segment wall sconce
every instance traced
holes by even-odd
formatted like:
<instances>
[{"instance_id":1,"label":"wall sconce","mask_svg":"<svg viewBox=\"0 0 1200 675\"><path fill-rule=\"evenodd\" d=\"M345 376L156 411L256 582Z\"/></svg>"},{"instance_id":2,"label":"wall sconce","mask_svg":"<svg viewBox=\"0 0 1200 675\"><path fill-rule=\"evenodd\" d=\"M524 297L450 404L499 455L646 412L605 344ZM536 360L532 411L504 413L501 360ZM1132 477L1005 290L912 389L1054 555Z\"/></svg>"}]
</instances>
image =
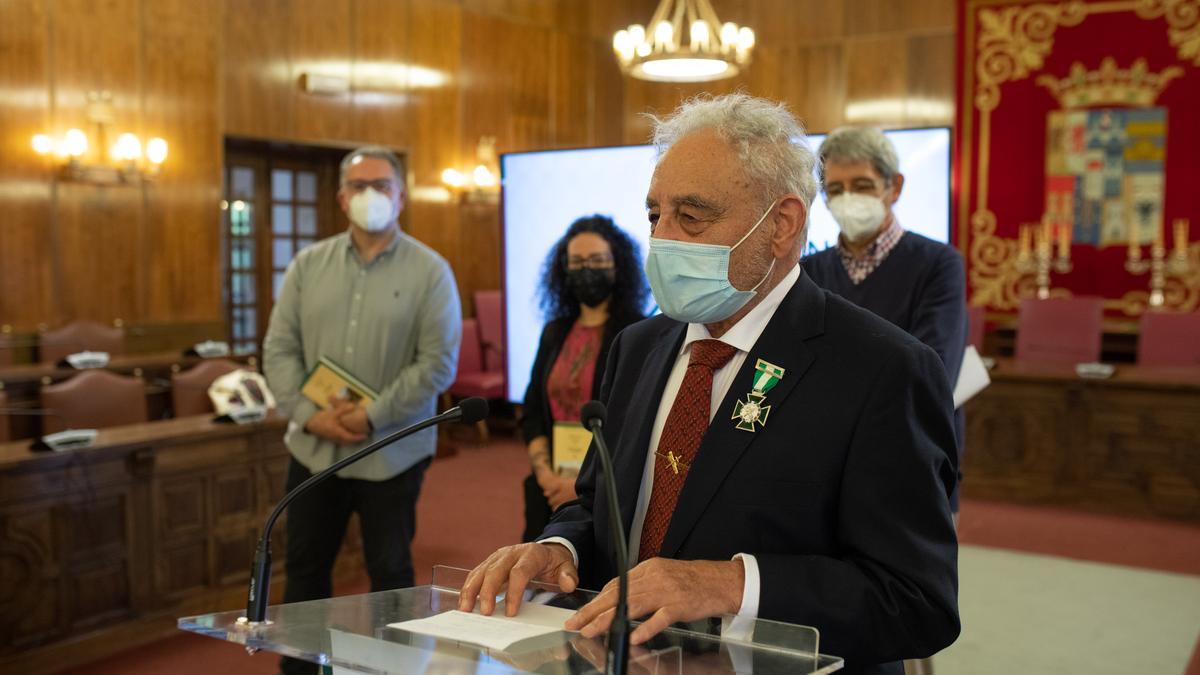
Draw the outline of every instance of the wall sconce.
<instances>
[{"instance_id":1,"label":"wall sconce","mask_svg":"<svg viewBox=\"0 0 1200 675\"><path fill-rule=\"evenodd\" d=\"M476 149L476 162L474 168L467 172L454 168L446 168L441 175L443 184L451 191L459 193L462 201L470 203L497 204L499 200L500 186L498 164L495 149L495 137L485 136L480 139Z\"/></svg>"},{"instance_id":2,"label":"wall sconce","mask_svg":"<svg viewBox=\"0 0 1200 675\"><path fill-rule=\"evenodd\" d=\"M32 137L32 148L38 154L58 162L59 175L62 179L102 185L129 183L157 178L168 153L168 144L164 139L155 137L148 140L144 148L138 136L132 133L121 133L104 155L110 128L113 124L112 95L109 91L88 92L87 118L95 127L94 143L82 129L71 128L59 139L43 133ZM98 161L88 159L94 156L98 157Z\"/></svg>"}]
</instances>

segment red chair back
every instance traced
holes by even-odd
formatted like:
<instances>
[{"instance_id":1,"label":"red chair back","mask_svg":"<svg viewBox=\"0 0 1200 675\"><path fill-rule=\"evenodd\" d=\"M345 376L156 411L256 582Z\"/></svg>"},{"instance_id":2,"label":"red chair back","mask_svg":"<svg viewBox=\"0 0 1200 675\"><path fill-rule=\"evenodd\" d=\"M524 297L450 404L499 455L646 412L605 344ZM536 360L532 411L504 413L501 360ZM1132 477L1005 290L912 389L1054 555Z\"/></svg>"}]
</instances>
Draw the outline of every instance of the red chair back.
<instances>
[{"instance_id":1,"label":"red chair back","mask_svg":"<svg viewBox=\"0 0 1200 675\"><path fill-rule=\"evenodd\" d=\"M187 371L172 374L171 385L172 410L175 417L182 417L215 413L212 402L208 395L208 389L216 379L241 367L235 362L225 359L213 359L203 361Z\"/></svg>"},{"instance_id":2,"label":"red chair back","mask_svg":"<svg viewBox=\"0 0 1200 675\"><path fill-rule=\"evenodd\" d=\"M504 332L502 311L503 305L502 293L498 290L478 291L474 294L475 311L479 326L479 331L482 345L483 363L485 370L489 372L501 372L504 367Z\"/></svg>"},{"instance_id":3,"label":"red chair back","mask_svg":"<svg viewBox=\"0 0 1200 675\"><path fill-rule=\"evenodd\" d=\"M1141 319L1138 349L1138 364L1142 366L1155 367L1178 366L1200 366L1200 312L1180 313L1156 312L1146 312Z\"/></svg>"},{"instance_id":4,"label":"red chair back","mask_svg":"<svg viewBox=\"0 0 1200 675\"><path fill-rule=\"evenodd\" d=\"M458 377L483 371L483 361L478 321L472 318L462 320L462 336L458 364Z\"/></svg>"},{"instance_id":5,"label":"red chair back","mask_svg":"<svg viewBox=\"0 0 1200 675\"><path fill-rule=\"evenodd\" d=\"M101 370L86 370L63 382L42 386L41 391L41 406L52 412L43 418L43 431L47 434L71 428L103 428L149 421L144 381L139 377L128 377Z\"/></svg>"},{"instance_id":6,"label":"red chair back","mask_svg":"<svg viewBox=\"0 0 1200 675\"><path fill-rule=\"evenodd\" d=\"M1016 358L1019 362L1061 365L1072 365L1085 362L1096 362L1100 359L1103 308L1102 299L1095 297L1029 299L1022 301L1019 312L1019 321L1017 329Z\"/></svg>"},{"instance_id":7,"label":"red chair back","mask_svg":"<svg viewBox=\"0 0 1200 675\"><path fill-rule=\"evenodd\" d=\"M985 309L981 306L968 306L968 344L973 345L979 354L983 354L984 350L985 322Z\"/></svg>"},{"instance_id":8,"label":"red chair back","mask_svg":"<svg viewBox=\"0 0 1200 675\"><path fill-rule=\"evenodd\" d=\"M87 320L78 320L57 329L43 333L39 340L39 355L41 363L56 363L69 355L83 351L101 351L116 355L124 353L124 328L113 327Z\"/></svg>"}]
</instances>

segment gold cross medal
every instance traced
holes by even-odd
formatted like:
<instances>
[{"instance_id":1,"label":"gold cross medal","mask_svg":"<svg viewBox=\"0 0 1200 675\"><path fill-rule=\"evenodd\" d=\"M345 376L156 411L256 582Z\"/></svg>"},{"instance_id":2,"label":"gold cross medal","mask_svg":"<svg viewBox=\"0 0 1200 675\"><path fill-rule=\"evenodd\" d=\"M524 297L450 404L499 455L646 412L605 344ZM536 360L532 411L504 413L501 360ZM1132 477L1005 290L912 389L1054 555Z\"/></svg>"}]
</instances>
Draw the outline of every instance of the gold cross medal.
<instances>
[{"instance_id":1,"label":"gold cross medal","mask_svg":"<svg viewBox=\"0 0 1200 675\"><path fill-rule=\"evenodd\" d=\"M771 406L765 404L765 396L782 378L786 370L782 368L759 358L756 365L756 371L753 383L753 391L747 394L745 401L737 400L733 413L732 419L737 421L736 428L743 431L753 432L757 430L755 424L765 428Z\"/></svg>"}]
</instances>

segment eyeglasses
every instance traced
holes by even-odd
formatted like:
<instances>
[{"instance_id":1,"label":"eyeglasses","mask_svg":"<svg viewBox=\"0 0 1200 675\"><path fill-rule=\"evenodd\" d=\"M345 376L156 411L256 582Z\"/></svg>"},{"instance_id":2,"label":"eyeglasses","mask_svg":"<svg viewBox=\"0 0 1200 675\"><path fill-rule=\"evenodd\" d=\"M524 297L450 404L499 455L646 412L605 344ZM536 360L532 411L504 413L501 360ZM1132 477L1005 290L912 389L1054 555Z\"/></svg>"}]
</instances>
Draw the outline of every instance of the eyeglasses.
<instances>
[{"instance_id":1,"label":"eyeglasses","mask_svg":"<svg viewBox=\"0 0 1200 675\"><path fill-rule=\"evenodd\" d=\"M369 187L379 192L386 194L390 194L394 189L395 183L392 179L380 179L372 181L362 180L349 180L344 183L344 187L353 193L360 193Z\"/></svg>"},{"instance_id":2,"label":"eyeglasses","mask_svg":"<svg viewBox=\"0 0 1200 675\"><path fill-rule=\"evenodd\" d=\"M849 192L856 194L864 194L873 195L878 193L880 189L876 181L868 178L857 178L850 181ZM830 184L826 184L823 189L825 195L829 198L838 196L846 192L847 188L840 182ZM884 187L887 187L888 182L884 181Z\"/></svg>"},{"instance_id":3,"label":"eyeglasses","mask_svg":"<svg viewBox=\"0 0 1200 675\"><path fill-rule=\"evenodd\" d=\"M572 256L567 259L567 270L590 269L610 269L614 266L612 256L603 254L596 254L586 257Z\"/></svg>"}]
</instances>

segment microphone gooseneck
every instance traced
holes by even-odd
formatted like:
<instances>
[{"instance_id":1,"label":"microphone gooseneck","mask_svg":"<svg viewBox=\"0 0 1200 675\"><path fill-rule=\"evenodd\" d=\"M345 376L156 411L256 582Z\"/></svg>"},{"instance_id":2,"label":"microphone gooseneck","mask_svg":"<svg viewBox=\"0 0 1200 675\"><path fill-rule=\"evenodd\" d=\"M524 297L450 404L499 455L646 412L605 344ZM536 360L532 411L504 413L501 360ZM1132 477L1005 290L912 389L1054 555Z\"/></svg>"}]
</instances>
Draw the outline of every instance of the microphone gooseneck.
<instances>
[{"instance_id":1,"label":"microphone gooseneck","mask_svg":"<svg viewBox=\"0 0 1200 675\"><path fill-rule=\"evenodd\" d=\"M246 619L251 625L264 622L268 604L271 561L270 536L275 523L284 510L295 498L339 471L400 439L432 426L445 422L461 421L473 423L485 418L488 411L487 401L473 397L464 400L457 406L437 415L394 432L348 456L312 476L290 491L282 498L268 517L257 545L250 577Z\"/></svg>"},{"instance_id":2,"label":"microphone gooseneck","mask_svg":"<svg viewBox=\"0 0 1200 675\"><path fill-rule=\"evenodd\" d=\"M626 675L630 649L630 626L627 603L628 583L627 575L628 563L628 548L623 529L617 497L612 459L602 433L603 424L606 417L606 409L603 403L594 400L585 404L581 410L581 421L593 434L593 438L603 469L608 500L609 529L614 549L614 561L618 574L618 598L613 620L609 629L606 671L615 675Z\"/></svg>"}]
</instances>

